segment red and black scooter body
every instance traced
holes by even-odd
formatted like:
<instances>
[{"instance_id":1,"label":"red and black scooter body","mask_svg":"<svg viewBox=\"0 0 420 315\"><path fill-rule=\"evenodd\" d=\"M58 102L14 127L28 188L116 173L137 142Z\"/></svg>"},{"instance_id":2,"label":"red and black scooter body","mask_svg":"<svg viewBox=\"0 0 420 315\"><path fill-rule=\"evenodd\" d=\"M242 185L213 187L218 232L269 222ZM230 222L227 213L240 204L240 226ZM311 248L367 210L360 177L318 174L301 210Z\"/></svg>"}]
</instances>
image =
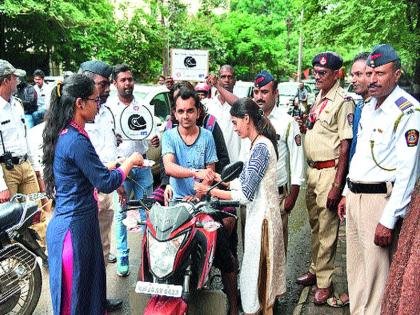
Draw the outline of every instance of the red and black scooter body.
<instances>
[{"instance_id":1,"label":"red and black scooter body","mask_svg":"<svg viewBox=\"0 0 420 315\"><path fill-rule=\"evenodd\" d=\"M159 283L182 285L187 267L190 266L192 274L192 282L197 289L202 288L206 281L213 262L217 237L217 228L209 228L206 226L217 226L217 224L211 215L204 212L196 212L193 204L182 202L173 206L165 207L155 204L151 209L146 224L147 226L145 236L142 243L142 263L139 272L139 281L155 281ZM171 267L160 271L158 266L152 266L153 262L153 256L151 262L151 254L149 250L153 251L153 247L156 242L169 242L178 237L179 248L176 251ZM152 237L155 242L150 242ZM164 255L168 253L160 253Z\"/></svg>"}]
</instances>

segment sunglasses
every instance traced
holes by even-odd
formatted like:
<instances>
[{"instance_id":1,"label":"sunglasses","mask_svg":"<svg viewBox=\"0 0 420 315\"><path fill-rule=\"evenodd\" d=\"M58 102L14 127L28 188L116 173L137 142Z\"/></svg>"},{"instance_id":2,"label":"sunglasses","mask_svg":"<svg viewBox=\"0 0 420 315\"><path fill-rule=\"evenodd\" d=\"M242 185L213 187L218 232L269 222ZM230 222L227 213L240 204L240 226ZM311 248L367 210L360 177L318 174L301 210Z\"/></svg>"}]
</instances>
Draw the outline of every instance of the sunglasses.
<instances>
[{"instance_id":1,"label":"sunglasses","mask_svg":"<svg viewBox=\"0 0 420 315\"><path fill-rule=\"evenodd\" d=\"M324 77L327 73L327 71L323 70L313 70L313 76L317 76L318 75L320 77Z\"/></svg>"}]
</instances>

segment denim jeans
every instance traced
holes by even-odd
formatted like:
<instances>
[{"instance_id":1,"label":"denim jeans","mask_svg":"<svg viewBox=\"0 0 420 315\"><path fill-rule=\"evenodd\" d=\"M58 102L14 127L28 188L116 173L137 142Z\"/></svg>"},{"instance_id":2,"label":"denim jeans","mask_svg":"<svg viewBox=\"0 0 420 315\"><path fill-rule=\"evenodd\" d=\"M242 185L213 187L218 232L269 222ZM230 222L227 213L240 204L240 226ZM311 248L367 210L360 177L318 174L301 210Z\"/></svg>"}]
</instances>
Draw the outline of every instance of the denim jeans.
<instances>
[{"instance_id":1,"label":"denim jeans","mask_svg":"<svg viewBox=\"0 0 420 315\"><path fill-rule=\"evenodd\" d=\"M32 128L34 125L34 120L32 114L25 114L25 121L28 128Z\"/></svg>"},{"instance_id":2,"label":"denim jeans","mask_svg":"<svg viewBox=\"0 0 420 315\"><path fill-rule=\"evenodd\" d=\"M144 192L148 196L152 195L153 187L153 178L151 168L134 168L128 175L123 185L128 199L143 199ZM119 258L123 256L128 256L129 251L127 241L127 227L121 221L127 217L126 212L123 212L118 200L114 200L115 207L114 218L117 254ZM145 221L146 218L145 209L140 208L140 218ZM134 197L131 197L132 193Z\"/></svg>"}]
</instances>

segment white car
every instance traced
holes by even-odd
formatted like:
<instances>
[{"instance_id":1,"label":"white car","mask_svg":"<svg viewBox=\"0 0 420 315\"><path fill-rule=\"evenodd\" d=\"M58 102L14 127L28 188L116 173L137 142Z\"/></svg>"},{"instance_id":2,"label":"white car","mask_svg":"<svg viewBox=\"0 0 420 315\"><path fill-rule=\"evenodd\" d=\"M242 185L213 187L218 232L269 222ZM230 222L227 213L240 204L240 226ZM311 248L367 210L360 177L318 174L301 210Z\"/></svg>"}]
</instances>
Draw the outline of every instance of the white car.
<instances>
[{"instance_id":1,"label":"white car","mask_svg":"<svg viewBox=\"0 0 420 315\"><path fill-rule=\"evenodd\" d=\"M279 95L278 106L282 106L288 108L292 103L297 94L300 82L294 82L290 81L292 82L282 82L278 84L278 89ZM304 89L305 88L307 92L308 98L308 104L310 105L314 103L315 99L315 94L314 94L309 86L305 85Z\"/></svg>"}]
</instances>

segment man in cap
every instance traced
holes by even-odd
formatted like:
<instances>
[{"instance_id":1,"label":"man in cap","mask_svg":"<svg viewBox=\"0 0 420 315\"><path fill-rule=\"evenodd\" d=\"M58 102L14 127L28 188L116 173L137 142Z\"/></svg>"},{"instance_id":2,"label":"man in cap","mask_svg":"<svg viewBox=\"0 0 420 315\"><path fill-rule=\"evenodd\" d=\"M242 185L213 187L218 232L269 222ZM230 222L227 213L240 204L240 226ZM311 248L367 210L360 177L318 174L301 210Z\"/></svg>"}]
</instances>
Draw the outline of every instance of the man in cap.
<instances>
[{"instance_id":1,"label":"man in cap","mask_svg":"<svg viewBox=\"0 0 420 315\"><path fill-rule=\"evenodd\" d=\"M414 186L420 172L419 149L419 131L420 121L419 102L399 87L397 83L401 74L401 61L395 50L389 44L375 46L366 61L366 74L369 83L368 87L372 100L363 107L359 125L357 146L350 167L346 186L338 210L341 218L347 213L347 272L350 302L350 313L355 314L379 314L381 302L392 256L397 242L401 220L405 216Z\"/></svg>"},{"instance_id":2,"label":"man in cap","mask_svg":"<svg viewBox=\"0 0 420 315\"><path fill-rule=\"evenodd\" d=\"M278 98L277 82L273 76L268 71L264 70L256 75L254 83L253 98L263 111L265 116L268 117L275 128L278 138L278 152L279 154L277 164L277 185L281 198L281 206L283 230L283 236L285 252L287 252L288 238L288 216L293 208L297 199L299 193L300 187L304 182L304 158L302 144L302 138L299 131L299 127L295 120L283 109L276 106L276 101ZM245 138L241 143L240 160L247 160L249 156L251 142ZM219 86L218 91L228 102L233 104L238 98L227 90ZM245 214L241 213L242 217Z\"/></svg>"},{"instance_id":3,"label":"man in cap","mask_svg":"<svg viewBox=\"0 0 420 315\"><path fill-rule=\"evenodd\" d=\"M41 169L37 159L33 155L28 142L27 133L24 116L24 110L22 105L17 99L12 96L17 91L17 78L24 75L24 71L14 68L8 61L0 59L0 166L0 203L6 202L17 193L28 194L40 192L37 178L40 177L40 172L35 173L34 169L38 171ZM34 226L41 238L41 243L43 243L45 238L45 216L41 213L41 222Z\"/></svg>"},{"instance_id":4,"label":"man in cap","mask_svg":"<svg viewBox=\"0 0 420 315\"><path fill-rule=\"evenodd\" d=\"M337 214L337 206L341 198L341 193L345 183L350 143L353 136L352 128L354 105L353 100L345 98L345 93L339 84L339 71L342 66L343 60L339 55L333 52L324 52L315 56L312 61L314 75L316 82L316 86L320 91L313 106L311 107L307 122L307 131L304 144L304 149L308 164L307 175L307 190L306 199L309 215L309 221L311 228L311 264L308 272L297 279L297 283L307 286L317 284L313 303L319 305L324 304L332 293L332 278L333 274L339 222Z\"/></svg>"},{"instance_id":5,"label":"man in cap","mask_svg":"<svg viewBox=\"0 0 420 315\"><path fill-rule=\"evenodd\" d=\"M86 124L85 128L94 147L101 161L106 165L117 161L117 142L115 132L114 119L111 111L105 104L108 98L110 90L110 83L109 79L112 72L112 67L101 61L86 61L80 65L79 72L93 79L100 98L100 107L94 121ZM114 206L113 199L114 193L109 194L98 192L98 206L99 210L98 215L99 224L104 256L105 266L108 262L112 263L116 262L116 258L110 251L110 239L111 229L114 213ZM107 299L107 311L114 311L120 309L122 305L122 300L118 299ZM120 188L118 192L123 193Z\"/></svg>"}]
</instances>

